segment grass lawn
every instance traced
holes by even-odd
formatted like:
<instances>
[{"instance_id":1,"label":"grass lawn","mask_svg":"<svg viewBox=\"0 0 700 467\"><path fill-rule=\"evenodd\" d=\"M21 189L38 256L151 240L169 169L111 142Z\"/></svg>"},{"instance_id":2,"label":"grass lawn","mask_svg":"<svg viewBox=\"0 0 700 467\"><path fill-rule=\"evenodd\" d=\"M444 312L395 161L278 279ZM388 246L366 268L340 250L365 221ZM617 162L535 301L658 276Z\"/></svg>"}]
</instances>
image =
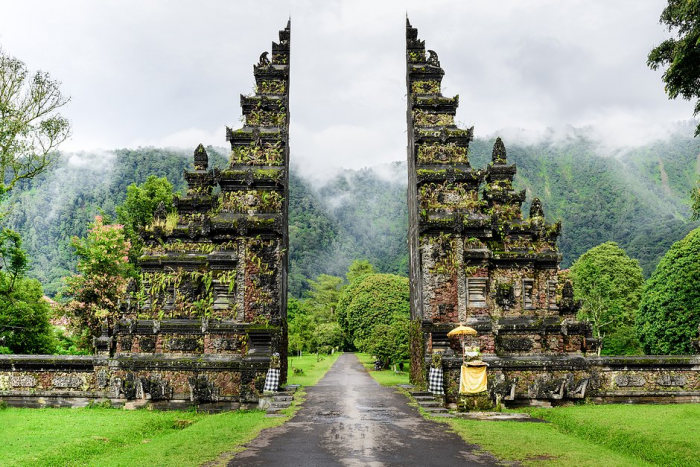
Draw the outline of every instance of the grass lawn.
<instances>
[{"instance_id":1,"label":"grass lawn","mask_svg":"<svg viewBox=\"0 0 700 467\"><path fill-rule=\"evenodd\" d=\"M377 371L374 370L374 360L370 354L362 353L356 353L356 355L365 367L369 373L377 382L383 386L394 386L398 384L409 384L409 372L405 371L396 373L392 369L388 369ZM405 361L405 367L406 371L409 367L409 362Z\"/></svg>"},{"instance_id":2,"label":"grass lawn","mask_svg":"<svg viewBox=\"0 0 700 467\"><path fill-rule=\"evenodd\" d=\"M547 409L528 410L533 416L544 419L551 423L494 422L459 419L440 420L448 424L468 442L478 444L484 449L505 460L516 460L525 465L566 466L652 466L700 466L700 404L681 405L585 405Z\"/></svg>"},{"instance_id":3,"label":"grass lawn","mask_svg":"<svg viewBox=\"0 0 700 467\"><path fill-rule=\"evenodd\" d=\"M336 352L332 355L326 356L321 356L319 362L316 354L310 354L299 357L288 357L289 368L288 373L288 384L298 384L302 386L310 386L314 385L323 377L340 355L342 352ZM299 368L303 370L303 374L294 374L293 368Z\"/></svg>"},{"instance_id":4,"label":"grass lawn","mask_svg":"<svg viewBox=\"0 0 700 467\"><path fill-rule=\"evenodd\" d=\"M173 411L164 412L145 410L130 411L104 408L66 409L30 409L8 408L0 411L0 466L67 466L80 465L115 466L120 465L179 466L198 465L215 459L222 453L235 451L258 434L262 429L284 423L288 418L266 418L264 411L242 411L213 414ZM289 382L306 386L316 384L337 358L337 354L317 362L315 356L290 359L291 364L304 370L304 376L289 377ZM290 408L287 413L292 414L296 409Z\"/></svg>"}]
</instances>

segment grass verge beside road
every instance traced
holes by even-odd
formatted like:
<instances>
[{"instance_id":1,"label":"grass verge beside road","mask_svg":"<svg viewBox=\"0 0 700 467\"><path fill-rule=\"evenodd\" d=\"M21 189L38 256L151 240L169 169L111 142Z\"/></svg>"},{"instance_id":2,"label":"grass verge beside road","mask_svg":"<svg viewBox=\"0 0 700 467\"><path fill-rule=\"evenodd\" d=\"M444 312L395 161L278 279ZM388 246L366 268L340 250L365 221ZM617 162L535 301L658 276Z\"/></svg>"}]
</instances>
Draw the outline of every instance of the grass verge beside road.
<instances>
[{"instance_id":1,"label":"grass verge beside road","mask_svg":"<svg viewBox=\"0 0 700 467\"><path fill-rule=\"evenodd\" d=\"M383 386L395 386L398 384L409 384L409 371L395 372L391 369L386 369L378 371L374 371L374 360L370 354L362 353L356 353L356 355L372 377L380 384ZM408 362L405 362L405 368L408 369Z\"/></svg>"},{"instance_id":2,"label":"grass verge beside road","mask_svg":"<svg viewBox=\"0 0 700 467\"><path fill-rule=\"evenodd\" d=\"M264 411L242 411L214 414L174 411L165 412L145 410L130 411L106 408L62 409L30 409L8 408L0 411L0 466L92 465L107 466L138 465L161 466L195 466L215 459L223 452L236 452L244 444L256 437L261 430L284 423L288 418L266 418ZM316 356L290 359L290 366L304 369L304 376L289 375L289 384L315 385L337 359L337 354L317 361ZM291 415L295 410L293 405L287 412Z\"/></svg>"},{"instance_id":3,"label":"grass verge beside road","mask_svg":"<svg viewBox=\"0 0 700 467\"><path fill-rule=\"evenodd\" d=\"M700 466L700 459L697 454L700 450L700 406L696 404L678 405L585 405L547 409L534 409L528 410L533 416L546 420L551 423L496 422L459 419L439 420L448 424L469 443L477 444L501 459L518 461L524 465L549 466L684 466Z\"/></svg>"},{"instance_id":4,"label":"grass verge beside road","mask_svg":"<svg viewBox=\"0 0 700 467\"><path fill-rule=\"evenodd\" d=\"M301 357L289 357L288 362L289 366L288 375L288 384L297 384L303 386L314 386L323 377L341 354L341 352L335 352L333 355L321 356L320 359L314 354L305 355ZM298 368L302 370L304 374L294 374L294 368Z\"/></svg>"}]
</instances>

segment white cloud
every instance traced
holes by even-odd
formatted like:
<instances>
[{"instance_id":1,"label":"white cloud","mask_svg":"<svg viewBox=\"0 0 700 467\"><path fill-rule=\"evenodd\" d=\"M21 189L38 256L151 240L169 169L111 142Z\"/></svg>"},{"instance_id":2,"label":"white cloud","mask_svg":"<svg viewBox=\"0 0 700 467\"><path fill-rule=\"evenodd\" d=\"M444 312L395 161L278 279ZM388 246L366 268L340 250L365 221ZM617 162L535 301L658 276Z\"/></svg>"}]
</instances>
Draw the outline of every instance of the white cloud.
<instances>
[{"instance_id":1,"label":"white cloud","mask_svg":"<svg viewBox=\"0 0 700 467\"><path fill-rule=\"evenodd\" d=\"M111 3L76 0L53 2L27 0L20 2L4 2L0 22L0 45L35 69L47 69L73 98L65 113L73 123L73 137L65 149L113 148L138 145L181 146L188 150L200 142L224 147L224 125L239 126L239 94L252 91L252 65L292 15L293 20L291 71L292 154L295 165L305 171L323 171L335 166L356 168L405 159L405 109L404 24L406 11L427 47L438 52L445 74L444 93L461 95L458 119L475 128L477 135L488 135L506 128L519 128L537 135L555 127L591 127L609 145L627 144L663 134L671 123L692 117L692 103L667 101L659 73L646 68L646 53L669 34L658 22L665 0L570 0L435 1L303 0L259 2L251 0L232 2L221 0L203 2L154 0L147 2L132 0Z\"/></svg>"}]
</instances>

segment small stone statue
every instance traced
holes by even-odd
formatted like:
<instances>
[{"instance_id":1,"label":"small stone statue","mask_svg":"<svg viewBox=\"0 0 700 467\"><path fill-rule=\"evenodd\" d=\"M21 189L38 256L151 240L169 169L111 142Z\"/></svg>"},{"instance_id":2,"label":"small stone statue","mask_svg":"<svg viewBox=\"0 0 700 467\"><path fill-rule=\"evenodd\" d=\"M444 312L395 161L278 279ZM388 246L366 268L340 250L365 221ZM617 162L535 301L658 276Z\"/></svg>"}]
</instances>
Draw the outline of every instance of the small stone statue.
<instances>
[{"instance_id":1,"label":"small stone statue","mask_svg":"<svg viewBox=\"0 0 700 467\"><path fill-rule=\"evenodd\" d=\"M270 64L270 60L266 57L268 56L268 51L264 52L260 55L259 62L258 66L266 66Z\"/></svg>"},{"instance_id":2,"label":"small stone statue","mask_svg":"<svg viewBox=\"0 0 700 467\"><path fill-rule=\"evenodd\" d=\"M502 141L498 136L493 147L492 156L492 160L493 164L505 164L507 161L507 154L505 146Z\"/></svg>"},{"instance_id":3,"label":"small stone statue","mask_svg":"<svg viewBox=\"0 0 700 467\"><path fill-rule=\"evenodd\" d=\"M158 205L154 213L154 219L160 221L164 221L167 217L167 213L164 202L162 200Z\"/></svg>"},{"instance_id":4,"label":"small stone statue","mask_svg":"<svg viewBox=\"0 0 700 467\"><path fill-rule=\"evenodd\" d=\"M436 67L440 67L440 63L436 52L432 50L428 50L429 56L427 60L427 63L431 65Z\"/></svg>"}]
</instances>

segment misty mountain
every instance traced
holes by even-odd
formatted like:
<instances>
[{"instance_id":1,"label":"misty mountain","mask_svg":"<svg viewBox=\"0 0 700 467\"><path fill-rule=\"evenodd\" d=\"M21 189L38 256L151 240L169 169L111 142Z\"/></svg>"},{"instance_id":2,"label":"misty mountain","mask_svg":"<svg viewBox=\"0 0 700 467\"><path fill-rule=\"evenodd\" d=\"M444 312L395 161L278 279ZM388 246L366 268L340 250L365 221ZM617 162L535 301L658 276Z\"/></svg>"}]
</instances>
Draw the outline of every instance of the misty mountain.
<instances>
[{"instance_id":1,"label":"misty mountain","mask_svg":"<svg viewBox=\"0 0 700 467\"><path fill-rule=\"evenodd\" d=\"M663 141L610 155L584 133L574 133L565 138L544 138L537 143L508 145L508 160L519 168L515 186L527 190L525 213L534 195L543 201L548 221L562 220L563 226L560 247L564 257L562 267L567 267L586 250L605 241L614 240L642 265L648 276L667 249L697 225L689 223L689 193L700 173L700 142L685 132ZM407 248L406 163L398 162L359 170L343 170L325 179L323 183L313 182L293 170L290 177L290 292L299 297L308 286L305 280L323 273L341 276L354 259L367 259L382 272L407 274ZM62 284L61 278L74 270L75 260L70 242L71 236L83 236L95 214L115 215L115 207L124 200L127 186L132 183L143 183L149 175L166 176L180 192L186 187L181 172L192 164L191 153L172 149L140 148L95 153L65 154L52 169L17 189L10 201L13 210L3 223L20 232L32 261L31 275L41 280L48 294L55 294ZM494 137L474 140L470 152L471 165L478 168L489 163ZM208 147L213 166L225 164L224 150Z\"/></svg>"}]
</instances>

